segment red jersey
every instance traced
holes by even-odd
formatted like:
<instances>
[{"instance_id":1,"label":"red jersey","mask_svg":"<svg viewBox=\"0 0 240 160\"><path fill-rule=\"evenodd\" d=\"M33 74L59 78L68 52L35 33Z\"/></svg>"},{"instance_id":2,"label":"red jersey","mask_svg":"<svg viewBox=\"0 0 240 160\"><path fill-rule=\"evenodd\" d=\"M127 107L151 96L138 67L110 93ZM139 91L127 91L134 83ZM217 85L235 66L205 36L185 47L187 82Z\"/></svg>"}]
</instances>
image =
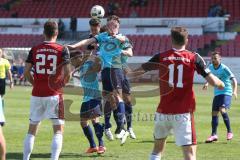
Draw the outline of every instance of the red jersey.
<instances>
[{"instance_id":1,"label":"red jersey","mask_svg":"<svg viewBox=\"0 0 240 160\"><path fill-rule=\"evenodd\" d=\"M195 53L185 50L178 50L172 49L166 52L157 54L153 57L146 63L141 66L146 71L155 70L159 70L159 77L160 95L161 99L156 112L167 114L179 114L193 112L195 111L195 98L194 94L193 87L194 72L196 71L204 77L205 77L210 73L206 68L205 63L203 59L199 54Z\"/></svg>"},{"instance_id":2,"label":"red jersey","mask_svg":"<svg viewBox=\"0 0 240 160\"><path fill-rule=\"evenodd\" d=\"M28 57L26 61L27 63L31 63L33 66L33 75L34 81L32 93L33 96L44 97L56 95L62 93L62 89L64 80L63 68L64 64L69 63L70 59L70 57L69 52L67 48L59 44L51 42L45 42L41 44L32 48L29 53Z\"/></svg>"}]
</instances>

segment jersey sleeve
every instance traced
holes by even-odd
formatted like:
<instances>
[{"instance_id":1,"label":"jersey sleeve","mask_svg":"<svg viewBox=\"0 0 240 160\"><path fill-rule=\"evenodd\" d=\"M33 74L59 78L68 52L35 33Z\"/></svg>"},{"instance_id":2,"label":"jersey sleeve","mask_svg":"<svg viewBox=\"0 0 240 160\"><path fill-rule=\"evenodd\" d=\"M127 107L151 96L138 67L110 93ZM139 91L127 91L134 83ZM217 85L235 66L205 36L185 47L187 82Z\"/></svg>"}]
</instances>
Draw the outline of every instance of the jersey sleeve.
<instances>
[{"instance_id":1,"label":"jersey sleeve","mask_svg":"<svg viewBox=\"0 0 240 160\"><path fill-rule=\"evenodd\" d=\"M147 62L143 64L142 65L143 70L148 71L155 70L159 69L160 61L159 62L160 57L160 53L159 53L157 54L156 54Z\"/></svg>"},{"instance_id":2,"label":"jersey sleeve","mask_svg":"<svg viewBox=\"0 0 240 160\"><path fill-rule=\"evenodd\" d=\"M224 69L225 75L230 78L230 79L236 77L234 75L228 67L226 66Z\"/></svg>"},{"instance_id":3,"label":"jersey sleeve","mask_svg":"<svg viewBox=\"0 0 240 160\"><path fill-rule=\"evenodd\" d=\"M6 60L6 64L5 65L6 71L10 69L11 67L11 66L8 60Z\"/></svg>"},{"instance_id":4,"label":"jersey sleeve","mask_svg":"<svg viewBox=\"0 0 240 160\"><path fill-rule=\"evenodd\" d=\"M126 38L126 41L121 44L121 48L124 50L129 48L133 48L133 46L129 40L130 39Z\"/></svg>"},{"instance_id":5,"label":"jersey sleeve","mask_svg":"<svg viewBox=\"0 0 240 160\"><path fill-rule=\"evenodd\" d=\"M210 70L206 67L206 64L203 58L197 53L195 55L195 60L194 64L195 66L195 70L196 70L198 74L202 75L204 78L208 76L210 74Z\"/></svg>"},{"instance_id":6,"label":"jersey sleeve","mask_svg":"<svg viewBox=\"0 0 240 160\"><path fill-rule=\"evenodd\" d=\"M34 64L33 57L33 50L32 48L29 52L28 56L26 60L26 63L31 63L33 65Z\"/></svg>"},{"instance_id":7,"label":"jersey sleeve","mask_svg":"<svg viewBox=\"0 0 240 160\"><path fill-rule=\"evenodd\" d=\"M63 63L70 63L70 53L68 48L66 47L65 46L62 52L62 55Z\"/></svg>"}]
</instances>

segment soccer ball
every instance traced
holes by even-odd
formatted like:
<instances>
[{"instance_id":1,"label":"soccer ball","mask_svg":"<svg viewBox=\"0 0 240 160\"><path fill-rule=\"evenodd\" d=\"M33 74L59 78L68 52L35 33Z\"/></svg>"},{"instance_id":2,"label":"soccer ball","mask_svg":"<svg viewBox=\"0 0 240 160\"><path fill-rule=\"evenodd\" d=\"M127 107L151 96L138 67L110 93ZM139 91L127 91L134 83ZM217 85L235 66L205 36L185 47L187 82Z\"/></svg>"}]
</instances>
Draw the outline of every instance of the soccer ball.
<instances>
[{"instance_id":1,"label":"soccer ball","mask_svg":"<svg viewBox=\"0 0 240 160\"><path fill-rule=\"evenodd\" d=\"M103 18L105 13L105 11L103 7L99 5L96 5L92 7L91 10L90 14L92 18Z\"/></svg>"}]
</instances>

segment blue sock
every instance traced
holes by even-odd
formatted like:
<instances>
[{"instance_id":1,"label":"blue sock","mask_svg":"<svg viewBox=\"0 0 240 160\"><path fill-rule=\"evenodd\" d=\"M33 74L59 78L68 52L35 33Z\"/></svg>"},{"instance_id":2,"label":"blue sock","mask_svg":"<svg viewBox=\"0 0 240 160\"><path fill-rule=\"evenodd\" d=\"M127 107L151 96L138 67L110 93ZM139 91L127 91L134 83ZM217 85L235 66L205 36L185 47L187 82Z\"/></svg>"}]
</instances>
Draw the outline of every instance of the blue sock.
<instances>
[{"instance_id":1,"label":"blue sock","mask_svg":"<svg viewBox=\"0 0 240 160\"><path fill-rule=\"evenodd\" d=\"M218 120L218 116L212 116L212 135L216 135L217 134Z\"/></svg>"},{"instance_id":2,"label":"blue sock","mask_svg":"<svg viewBox=\"0 0 240 160\"><path fill-rule=\"evenodd\" d=\"M125 112L125 107L124 102L119 102L117 108L117 112L118 118L117 127L120 128L124 128L124 124Z\"/></svg>"},{"instance_id":3,"label":"blue sock","mask_svg":"<svg viewBox=\"0 0 240 160\"><path fill-rule=\"evenodd\" d=\"M91 148L95 148L96 146L96 144L95 144L93 135L91 127L89 125L87 126L82 128L84 133L88 140Z\"/></svg>"},{"instance_id":4,"label":"blue sock","mask_svg":"<svg viewBox=\"0 0 240 160\"><path fill-rule=\"evenodd\" d=\"M103 133L103 127L100 123L96 123L92 126L94 126L95 133L97 138L99 142L99 146L104 146L103 139L102 141Z\"/></svg>"},{"instance_id":5,"label":"blue sock","mask_svg":"<svg viewBox=\"0 0 240 160\"><path fill-rule=\"evenodd\" d=\"M111 119L111 111L110 107L111 109L110 102L107 101L105 104L104 109L104 117L105 125L105 129L111 128L110 117Z\"/></svg>"},{"instance_id":6,"label":"blue sock","mask_svg":"<svg viewBox=\"0 0 240 160\"><path fill-rule=\"evenodd\" d=\"M125 108L126 112L125 115L127 122L127 129L131 128L132 126L132 115L133 109L131 104L126 104L125 102Z\"/></svg>"},{"instance_id":7,"label":"blue sock","mask_svg":"<svg viewBox=\"0 0 240 160\"><path fill-rule=\"evenodd\" d=\"M223 120L227 129L228 134L230 132L231 132L230 122L229 117L227 113L222 113Z\"/></svg>"}]
</instances>

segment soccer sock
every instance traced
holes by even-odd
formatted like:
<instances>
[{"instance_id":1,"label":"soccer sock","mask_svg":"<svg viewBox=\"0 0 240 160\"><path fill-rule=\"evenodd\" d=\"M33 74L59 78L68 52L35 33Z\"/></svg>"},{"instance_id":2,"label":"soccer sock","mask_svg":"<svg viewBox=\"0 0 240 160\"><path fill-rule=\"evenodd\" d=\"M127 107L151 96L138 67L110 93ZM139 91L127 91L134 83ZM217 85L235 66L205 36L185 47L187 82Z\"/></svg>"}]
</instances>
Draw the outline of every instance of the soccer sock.
<instances>
[{"instance_id":1,"label":"soccer sock","mask_svg":"<svg viewBox=\"0 0 240 160\"><path fill-rule=\"evenodd\" d=\"M97 123L96 123L92 126L94 126L95 133L99 143L99 146L104 146L102 136L103 138L103 127L99 122Z\"/></svg>"},{"instance_id":2,"label":"soccer sock","mask_svg":"<svg viewBox=\"0 0 240 160\"><path fill-rule=\"evenodd\" d=\"M105 129L111 128L110 117L111 119L111 111L110 107L111 109L110 102L107 101L105 104L104 109L105 107L104 112L105 112L104 115L105 113L104 117L105 125Z\"/></svg>"},{"instance_id":3,"label":"soccer sock","mask_svg":"<svg viewBox=\"0 0 240 160\"><path fill-rule=\"evenodd\" d=\"M23 156L23 160L29 160L30 158L31 153L33 149L34 144L35 136L31 134L27 134L24 141L24 147Z\"/></svg>"},{"instance_id":4,"label":"soccer sock","mask_svg":"<svg viewBox=\"0 0 240 160\"><path fill-rule=\"evenodd\" d=\"M52 140L51 153L51 160L58 160L59 158L60 153L62 149L63 135L61 133L57 133L55 134L54 135Z\"/></svg>"},{"instance_id":5,"label":"soccer sock","mask_svg":"<svg viewBox=\"0 0 240 160\"><path fill-rule=\"evenodd\" d=\"M118 126L116 127L120 128L124 128L124 123L125 111L125 107L124 102L119 102L117 108L118 116L118 120L117 124Z\"/></svg>"},{"instance_id":6,"label":"soccer sock","mask_svg":"<svg viewBox=\"0 0 240 160\"><path fill-rule=\"evenodd\" d=\"M125 108L126 112L125 115L127 122L127 129L131 128L132 126L132 115L133 109L131 104L126 104L125 102Z\"/></svg>"},{"instance_id":7,"label":"soccer sock","mask_svg":"<svg viewBox=\"0 0 240 160\"><path fill-rule=\"evenodd\" d=\"M95 148L96 146L96 144L95 144L93 135L91 127L89 125L87 126L83 128L82 128L84 133L88 140L91 148Z\"/></svg>"},{"instance_id":8,"label":"soccer sock","mask_svg":"<svg viewBox=\"0 0 240 160\"><path fill-rule=\"evenodd\" d=\"M227 113L222 113L223 120L227 129L228 134L230 131L231 133L230 121L229 117Z\"/></svg>"},{"instance_id":9,"label":"soccer sock","mask_svg":"<svg viewBox=\"0 0 240 160\"><path fill-rule=\"evenodd\" d=\"M149 160L161 160L161 155L159 155L151 154Z\"/></svg>"},{"instance_id":10,"label":"soccer sock","mask_svg":"<svg viewBox=\"0 0 240 160\"><path fill-rule=\"evenodd\" d=\"M218 120L218 116L212 116L212 135L216 135L217 134Z\"/></svg>"}]
</instances>

